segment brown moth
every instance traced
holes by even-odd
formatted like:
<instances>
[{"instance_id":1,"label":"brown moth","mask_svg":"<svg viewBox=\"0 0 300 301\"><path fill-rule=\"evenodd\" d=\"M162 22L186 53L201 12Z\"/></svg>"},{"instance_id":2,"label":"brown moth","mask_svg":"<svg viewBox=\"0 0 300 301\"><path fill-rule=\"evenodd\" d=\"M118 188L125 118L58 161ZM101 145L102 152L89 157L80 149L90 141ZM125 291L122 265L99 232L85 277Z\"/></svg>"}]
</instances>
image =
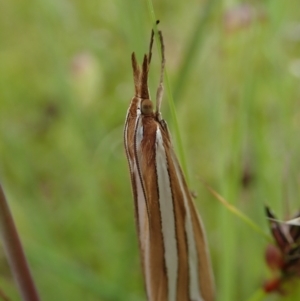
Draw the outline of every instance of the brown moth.
<instances>
[{"instance_id":1,"label":"brown moth","mask_svg":"<svg viewBox=\"0 0 300 301\"><path fill-rule=\"evenodd\" d=\"M136 222L144 277L148 301L214 301L214 286L211 265L203 226L194 204L184 176L174 151L166 123L162 118L160 108L163 95L163 77L165 64L163 38L161 32L158 32L160 37L162 57L160 80L156 97L156 106L155 111L149 94L148 85L148 74L151 59L154 33L152 31L148 55L144 55L142 66L137 63L135 53L132 54L132 60L135 94L131 101L126 117L124 133L124 143L130 171L134 202Z\"/></svg>"}]
</instances>

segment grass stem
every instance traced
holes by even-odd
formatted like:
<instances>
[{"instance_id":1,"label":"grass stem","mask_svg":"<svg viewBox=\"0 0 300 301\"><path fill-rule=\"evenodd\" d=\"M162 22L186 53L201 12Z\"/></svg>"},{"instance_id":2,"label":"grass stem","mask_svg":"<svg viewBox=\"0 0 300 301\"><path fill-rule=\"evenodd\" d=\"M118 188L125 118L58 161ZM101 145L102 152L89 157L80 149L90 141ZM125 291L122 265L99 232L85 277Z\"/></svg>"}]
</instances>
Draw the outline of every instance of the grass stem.
<instances>
[{"instance_id":1,"label":"grass stem","mask_svg":"<svg viewBox=\"0 0 300 301\"><path fill-rule=\"evenodd\" d=\"M174 127L175 138L178 151L178 155L183 171L184 174L188 183L189 183L189 179L187 165L183 146L177 117L172 93L169 79L167 71L167 67L165 67L165 85L167 93L169 106L170 108L172 118ZM160 56L162 55L160 52L161 47L160 46L160 40L158 34L157 23L156 25L157 18L156 18L153 5L152 0L146 0L149 12L155 35L155 40L159 50Z\"/></svg>"},{"instance_id":2,"label":"grass stem","mask_svg":"<svg viewBox=\"0 0 300 301\"><path fill-rule=\"evenodd\" d=\"M15 225L3 190L0 183L0 232L5 253L11 269L14 278L19 290L22 300L27 301L40 301L39 296L32 277L30 271L20 239Z\"/></svg>"}]
</instances>

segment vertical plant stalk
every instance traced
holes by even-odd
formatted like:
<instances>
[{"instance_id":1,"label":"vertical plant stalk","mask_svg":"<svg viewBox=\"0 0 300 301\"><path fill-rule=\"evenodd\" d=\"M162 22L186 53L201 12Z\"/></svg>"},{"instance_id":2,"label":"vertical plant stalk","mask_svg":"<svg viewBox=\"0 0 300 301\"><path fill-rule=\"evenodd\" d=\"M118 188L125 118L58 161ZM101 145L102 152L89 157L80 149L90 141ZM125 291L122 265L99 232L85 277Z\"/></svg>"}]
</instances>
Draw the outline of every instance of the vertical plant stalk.
<instances>
[{"instance_id":1,"label":"vertical plant stalk","mask_svg":"<svg viewBox=\"0 0 300 301\"><path fill-rule=\"evenodd\" d=\"M195 57L199 51L199 47L203 40L203 33L205 32L206 26L205 26L210 17L214 7L218 0L207 0L201 7L201 12L199 18L197 18L196 23L194 27L194 31L191 36L189 40L186 44L185 55L183 60L179 69L178 76L175 82L174 89L174 97L176 102L181 98L184 91L185 86L188 81L189 75L191 68L194 63Z\"/></svg>"},{"instance_id":2,"label":"vertical plant stalk","mask_svg":"<svg viewBox=\"0 0 300 301\"><path fill-rule=\"evenodd\" d=\"M172 93L169 79L167 71L165 66L164 76L165 74L165 83L168 99L168 101L173 122L174 126L174 135L176 139L176 143L179 155L178 155L182 168L184 174L186 178L187 183L189 183L189 178L186 160L181 137L180 132L179 126L176 113L173 96ZM156 41L161 58L162 58L162 56L161 47L159 47L161 42L159 36L157 26L157 18L156 18L153 5L152 0L146 0L151 19L154 32L154 36Z\"/></svg>"},{"instance_id":3,"label":"vertical plant stalk","mask_svg":"<svg viewBox=\"0 0 300 301\"><path fill-rule=\"evenodd\" d=\"M30 271L21 242L8 205L4 192L0 183L0 234L4 249L9 265L23 301L39 301L40 299L32 277Z\"/></svg>"}]
</instances>

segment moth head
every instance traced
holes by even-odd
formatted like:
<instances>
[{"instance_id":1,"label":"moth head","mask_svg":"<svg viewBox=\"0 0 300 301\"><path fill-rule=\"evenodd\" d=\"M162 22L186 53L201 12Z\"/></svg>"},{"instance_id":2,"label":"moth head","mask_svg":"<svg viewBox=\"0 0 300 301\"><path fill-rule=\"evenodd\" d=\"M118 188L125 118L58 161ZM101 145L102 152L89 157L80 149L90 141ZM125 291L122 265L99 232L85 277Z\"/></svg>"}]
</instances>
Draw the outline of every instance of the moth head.
<instances>
[{"instance_id":1,"label":"moth head","mask_svg":"<svg viewBox=\"0 0 300 301\"><path fill-rule=\"evenodd\" d=\"M152 114L153 112L153 105L151 100L147 99L143 99L141 105L141 110L142 114L148 116Z\"/></svg>"}]
</instances>

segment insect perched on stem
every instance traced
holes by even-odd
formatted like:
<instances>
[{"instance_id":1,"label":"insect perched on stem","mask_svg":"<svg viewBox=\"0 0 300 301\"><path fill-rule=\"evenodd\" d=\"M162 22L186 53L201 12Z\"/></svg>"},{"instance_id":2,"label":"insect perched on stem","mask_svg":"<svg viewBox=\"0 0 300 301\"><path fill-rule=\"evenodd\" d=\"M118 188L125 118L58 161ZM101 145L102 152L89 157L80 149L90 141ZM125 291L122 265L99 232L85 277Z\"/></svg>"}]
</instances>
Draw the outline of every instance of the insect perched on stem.
<instances>
[{"instance_id":1,"label":"insect perched on stem","mask_svg":"<svg viewBox=\"0 0 300 301\"><path fill-rule=\"evenodd\" d=\"M132 99L127 113L124 132L124 141L130 172L134 201L136 222L144 276L147 294L149 301L210 301L214 300L214 286L209 255L203 227L193 202L192 197L173 149L166 122L162 119L160 108L163 95L163 79L165 62L163 38L160 30L158 33L160 38L162 58L160 80L156 96L156 107L154 112L148 89L148 75L152 52L154 34L152 30L148 55L144 56L142 66L138 65L135 54L132 54L132 60L135 94Z\"/></svg>"}]
</instances>

